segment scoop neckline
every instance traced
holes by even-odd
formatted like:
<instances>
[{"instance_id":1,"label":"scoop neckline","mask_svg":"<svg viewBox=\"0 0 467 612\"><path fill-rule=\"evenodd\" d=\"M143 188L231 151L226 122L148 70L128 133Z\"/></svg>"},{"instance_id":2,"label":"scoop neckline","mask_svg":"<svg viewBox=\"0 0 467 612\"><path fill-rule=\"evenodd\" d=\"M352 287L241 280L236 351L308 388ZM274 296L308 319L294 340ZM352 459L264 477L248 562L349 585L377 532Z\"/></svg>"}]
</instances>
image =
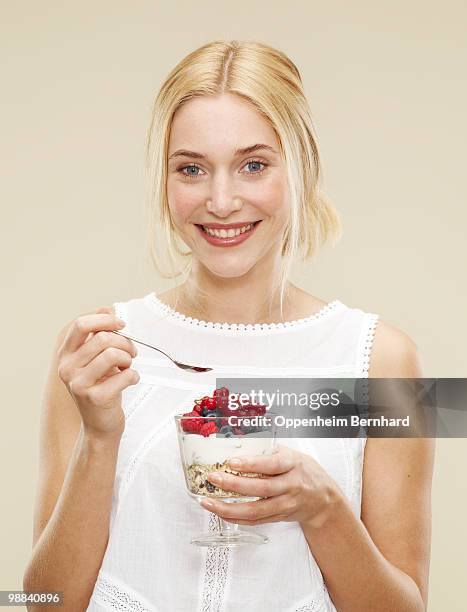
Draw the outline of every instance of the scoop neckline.
<instances>
[{"instance_id":1,"label":"scoop neckline","mask_svg":"<svg viewBox=\"0 0 467 612\"><path fill-rule=\"evenodd\" d=\"M315 313L303 318L277 323L257 323L253 324L212 322L190 317L178 311L161 300L154 292L151 292L144 297L147 304L161 312L172 319L188 327L203 328L214 330L249 333L254 332L272 332L300 328L326 319L332 314L346 306L338 299L333 299L322 307Z\"/></svg>"}]
</instances>

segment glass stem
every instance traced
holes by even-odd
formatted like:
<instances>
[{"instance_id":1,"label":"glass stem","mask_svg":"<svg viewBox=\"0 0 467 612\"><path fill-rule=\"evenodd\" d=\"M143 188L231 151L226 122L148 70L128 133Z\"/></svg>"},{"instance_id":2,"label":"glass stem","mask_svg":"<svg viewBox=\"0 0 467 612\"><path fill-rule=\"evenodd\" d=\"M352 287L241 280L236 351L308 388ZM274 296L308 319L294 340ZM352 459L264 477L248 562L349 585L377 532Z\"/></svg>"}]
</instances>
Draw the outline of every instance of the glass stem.
<instances>
[{"instance_id":1,"label":"glass stem","mask_svg":"<svg viewBox=\"0 0 467 612\"><path fill-rule=\"evenodd\" d=\"M217 527L219 536L223 534L226 535L233 535L238 529L239 525L236 523L229 523L221 519L216 513Z\"/></svg>"}]
</instances>

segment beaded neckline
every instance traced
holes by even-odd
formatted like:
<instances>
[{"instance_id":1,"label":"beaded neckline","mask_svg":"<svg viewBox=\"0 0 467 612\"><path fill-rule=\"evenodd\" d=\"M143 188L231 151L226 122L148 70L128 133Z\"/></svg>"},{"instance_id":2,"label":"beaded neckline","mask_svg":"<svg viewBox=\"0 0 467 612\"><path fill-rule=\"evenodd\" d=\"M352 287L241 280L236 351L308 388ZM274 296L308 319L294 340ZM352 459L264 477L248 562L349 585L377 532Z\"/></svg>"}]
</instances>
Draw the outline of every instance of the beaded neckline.
<instances>
[{"instance_id":1,"label":"beaded neckline","mask_svg":"<svg viewBox=\"0 0 467 612\"><path fill-rule=\"evenodd\" d=\"M259 323L253 324L231 323L216 323L193 318L183 314L160 300L155 294L151 292L144 298L147 304L153 307L173 319L191 327L198 327L216 330L243 332L275 331L299 328L318 321L325 319L333 313L345 307L344 304L337 299L332 300L315 313L303 318L281 323Z\"/></svg>"}]
</instances>

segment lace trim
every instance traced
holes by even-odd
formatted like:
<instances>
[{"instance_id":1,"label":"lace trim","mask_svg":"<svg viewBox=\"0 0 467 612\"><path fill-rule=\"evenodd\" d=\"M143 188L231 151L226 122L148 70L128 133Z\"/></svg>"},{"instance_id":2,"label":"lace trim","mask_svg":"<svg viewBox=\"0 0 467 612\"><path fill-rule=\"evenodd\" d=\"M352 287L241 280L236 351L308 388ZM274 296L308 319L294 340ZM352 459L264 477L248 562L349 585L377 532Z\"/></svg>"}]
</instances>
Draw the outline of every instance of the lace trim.
<instances>
[{"instance_id":1,"label":"lace trim","mask_svg":"<svg viewBox=\"0 0 467 612\"><path fill-rule=\"evenodd\" d=\"M145 400L151 393L154 389L154 385L143 385L141 389L137 393L134 397L124 409L126 422L127 422L137 409Z\"/></svg>"},{"instance_id":2,"label":"lace trim","mask_svg":"<svg viewBox=\"0 0 467 612\"><path fill-rule=\"evenodd\" d=\"M369 369L370 361L370 357L373 344L376 327L379 318L379 314L368 314L368 327L366 331L366 335L364 344L363 349L363 355L361 377L367 378Z\"/></svg>"},{"instance_id":3,"label":"lace trim","mask_svg":"<svg viewBox=\"0 0 467 612\"><path fill-rule=\"evenodd\" d=\"M316 575L319 580L319 591L312 596L311 600L308 596L304 598L299 602L294 604L291 608L288 608L286 612L325 612L336 611L330 600L326 585L324 582L322 575L318 568L317 569Z\"/></svg>"},{"instance_id":4,"label":"lace trim","mask_svg":"<svg viewBox=\"0 0 467 612\"><path fill-rule=\"evenodd\" d=\"M323 610L323 609L322 605L324 600L321 597L319 600L315 599L312 600L302 605L295 609L295 612L319 612Z\"/></svg>"},{"instance_id":5,"label":"lace trim","mask_svg":"<svg viewBox=\"0 0 467 612\"><path fill-rule=\"evenodd\" d=\"M336 299L330 302L323 307L316 313L307 317L281 323L262 323L252 324L230 323L217 323L201 320L184 315L163 302L153 293L150 293L144 298L149 305L157 307L158 310L184 324L216 330L224 330L240 332L276 331L302 327L312 322L324 319L339 308L344 306L340 300Z\"/></svg>"},{"instance_id":6,"label":"lace trim","mask_svg":"<svg viewBox=\"0 0 467 612\"><path fill-rule=\"evenodd\" d=\"M359 373L359 377L363 379L361 386L361 395L359 399L359 416L362 418L368 418L369 414L369 385L368 380L369 374L370 358L373 345L376 328L379 318L379 314L367 313L367 325L363 341L363 347L360 348L361 357L361 361L358 369ZM361 435L359 437L367 438L366 428L362 427Z\"/></svg>"},{"instance_id":7,"label":"lace trim","mask_svg":"<svg viewBox=\"0 0 467 612\"><path fill-rule=\"evenodd\" d=\"M231 547L215 547L211 546L207 548L207 553L205 565L205 574L202 601L202 612L217 612L222 609L223 599L228 572L230 553ZM210 513L209 522L209 531L213 532L217 532L217 519L215 513Z\"/></svg>"},{"instance_id":8,"label":"lace trim","mask_svg":"<svg viewBox=\"0 0 467 612\"><path fill-rule=\"evenodd\" d=\"M126 586L119 584L113 579L101 573L100 573L96 582L92 598L96 602L106 606L106 609L115 610L121 612L157 612L157 609L146 602L139 596Z\"/></svg>"}]
</instances>

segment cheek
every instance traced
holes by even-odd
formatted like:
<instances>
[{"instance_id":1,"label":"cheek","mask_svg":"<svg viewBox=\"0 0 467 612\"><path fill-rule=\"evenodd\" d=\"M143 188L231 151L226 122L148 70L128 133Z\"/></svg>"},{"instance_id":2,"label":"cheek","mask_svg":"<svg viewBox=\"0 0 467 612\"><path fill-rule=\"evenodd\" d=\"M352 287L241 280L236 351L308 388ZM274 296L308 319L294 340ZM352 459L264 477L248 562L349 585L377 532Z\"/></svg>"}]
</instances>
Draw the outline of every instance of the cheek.
<instances>
[{"instance_id":1,"label":"cheek","mask_svg":"<svg viewBox=\"0 0 467 612\"><path fill-rule=\"evenodd\" d=\"M200 202L199 195L198 198L193 187L176 182L171 183L169 180L167 187L167 190L169 206L172 216L175 222L183 222L187 220L195 209L199 206Z\"/></svg>"},{"instance_id":2,"label":"cheek","mask_svg":"<svg viewBox=\"0 0 467 612\"><path fill-rule=\"evenodd\" d=\"M256 194L255 200L258 207L262 209L266 214L282 218L287 216L287 211L288 207L286 183L283 177L275 177L263 184L261 188Z\"/></svg>"}]
</instances>

